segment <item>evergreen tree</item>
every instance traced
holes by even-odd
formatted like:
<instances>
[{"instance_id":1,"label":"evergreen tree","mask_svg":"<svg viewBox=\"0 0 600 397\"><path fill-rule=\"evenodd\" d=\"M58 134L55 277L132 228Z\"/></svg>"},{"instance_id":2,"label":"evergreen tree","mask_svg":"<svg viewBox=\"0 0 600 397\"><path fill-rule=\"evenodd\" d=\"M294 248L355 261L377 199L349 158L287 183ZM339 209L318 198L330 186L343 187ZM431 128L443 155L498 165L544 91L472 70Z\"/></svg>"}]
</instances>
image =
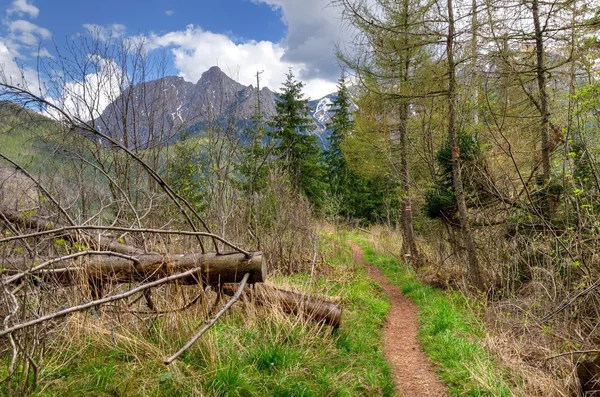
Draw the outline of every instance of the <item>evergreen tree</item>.
<instances>
[{"instance_id":1,"label":"evergreen tree","mask_svg":"<svg viewBox=\"0 0 600 397\"><path fill-rule=\"evenodd\" d=\"M265 144L264 140L266 135L266 123L262 111L260 84L259 76L261 72L257 72L256 104L250 122L245 129L245 140L246 144L242 149L242 156L241 161L238 165L238 169L242 177L241 189L250 196L264 189L267 182L267 170L266 165L269 151Z\"/></svg>"},{"instance_id":2,"label":"evergreen tree","mask_svg":"<svg viewBox=\"0 0 600 397\"><path fill-rule=\"evenodd\" d=\"M329 140L329 148L325 154L325 158L328 169L328 192L330 196L339 203L339 209L340 215L349 216L353 209L349 207L350 195L352 194L351 179L355 179L356 183L356 175L352 178L351 172L348 167L342 151L342 143L348 135L352 132L354 125L350 110L351 103L346 81L345 72L342 72L338 85L338 91L332 105L333 115L330 122L327 124L327 128L332 131Z\"/></svg>"},{"instance_id":3,"label":"evergreen tree","mask_svg":"<svg viewBox=\"0 0 600 397\"><path fill-rule=\"evenodd\" d=\"M306 196L314 207L320 208L323 202L323 196L326 186L324 181L325 173L321 152L316 136L306 134L315 127L309 116L309 108L302 92L304 84L296 80L291 70L286 75L286 80L282 88L279 99L276 103L276 114L273 119L269 136L274 139L275 145L273 153L278 157L278 161L284 171L288 173L294 187L301 193Z\"/></svg>"},{"instance_id":4,"label":"evergreen tree","mask_svg":"<svg viewBox=\"0 0 600 397\"><path fill-rule=\"evenodd\" d=\"M205 208L206 185L205 176L200 157L199 140L191 138L188 132L184 131L181 135L180 140L172 146L173 154L168 160L167 165L167 181L174 190L191 203L195 210L199 212L203 212Z\"/></svg>"}]
</instances>

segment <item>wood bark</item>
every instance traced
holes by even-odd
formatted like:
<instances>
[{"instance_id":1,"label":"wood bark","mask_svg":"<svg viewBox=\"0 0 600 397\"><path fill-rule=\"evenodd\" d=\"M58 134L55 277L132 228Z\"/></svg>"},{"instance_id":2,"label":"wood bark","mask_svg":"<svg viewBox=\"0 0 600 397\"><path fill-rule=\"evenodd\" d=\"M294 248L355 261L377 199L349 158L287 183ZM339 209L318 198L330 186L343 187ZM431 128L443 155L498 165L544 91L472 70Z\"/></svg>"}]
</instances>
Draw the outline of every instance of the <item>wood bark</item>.
<instances>
[{"instance_id":1,"label":"wood bark","mask_svg":"<svg viewBox=\"0 0 600 397\"><path fill-rule=\"evenodd\" d=\"M467 253L467 276L471 285L479 290L483 290L483 281L474 241L468 218L468 213L463 186L462 174L460 160L460 153L456 128L457 106L456 65L454 58L454 38L455 32L453 6L453 0L447 0L448 10L447 60L448 64L448 98L449 103L448 118L448 137L451 150L451 158L453 173L453 185L459 214L461 230Z\"/></svg>"},{"instance_id":2,"label":"wood bark","mask_svg":"<svg viewBox=\"0 0 600 397\"><path fill-rule=\"evenodd\" d=\"M532 15L535 33L536 55L536 78L538 87L539 95L540 129L541 150L543 179L545 185L547 189L551 178L550 145L550 114L548 104L548 96L546 88L547 81L546 76L545 53L543 33L540 21L539 0L532 0ZM548 191L546 197L547 205L544 209L547 216L551 217L555 214L556 201Z\"/></svg>"},{"instance_id":3,"label":"wood bark","mask_svg":"<svg viewBox=\"0 0 600 397\"><path fill-rule=\"evenodd\" d=\"M238 252L226 254L207 253L173 254L166 255L156 254L145 254L136 256L131 260L121 257L102 255L90 255L81 260L70 260L58 262L51 267L40 270L33 275L49 282L54 281L64 285L71 285L85 279L95 284L107 282L120 283L145 282L152 281L199 267L199 271L177 281L186 284L196 284L201 282L211 285L240 282L245 273L250 273L248 283L265 282L267 275L266 262L261 252L252 252L249 258L244 254ZM1 267L0 274L14 274L28 270L33 262L39 263L43 261L39 257L34 260L23 258L3 258L0 263Z\"/></svg>"},{"instance_id":4,"label":"wood bark","mask_svg":"<svg viewBox=\"0 0 600 397\"><path fill-rule=\"evenodd\" d=\"M267 306L275 304L279 304L285 313L299 315L316 322L322 322L335 328L339 327L341 322L342 306L324 299L313 297L296 292L289 291L271 286L262 284L254 286L253 300L257 305ZM226 284L223 288L223 293L232 296L236 290L236 285L232 284ZM245 299L251 297L251 292L247 290L244 295Z\"/></svg>"},{"instance_id":5,"label":"wood bark","mask_svg":"<svg viewBox=\"0 0 600 397\"><path fill-rule=\"evenodd\" d=\"M403 245L402 250L406 259L410 259L413 264L418 267L422 264L416 244L413 227L412 204L411 200L412 196L410 183L409 148L408 135L409 103L406 99L399 102L399 121L400 157L401 155L400 167L402 186L405 195L404 199L403 224ZM409 32L409 0L403 0L402 23L402 43L403 49L400 58L400 78L404 86L409 81L409 77L411 62L411 52L409 46L408 36ZM411 258L406 258L408 253Z\"/></svg>"}]
</instances>

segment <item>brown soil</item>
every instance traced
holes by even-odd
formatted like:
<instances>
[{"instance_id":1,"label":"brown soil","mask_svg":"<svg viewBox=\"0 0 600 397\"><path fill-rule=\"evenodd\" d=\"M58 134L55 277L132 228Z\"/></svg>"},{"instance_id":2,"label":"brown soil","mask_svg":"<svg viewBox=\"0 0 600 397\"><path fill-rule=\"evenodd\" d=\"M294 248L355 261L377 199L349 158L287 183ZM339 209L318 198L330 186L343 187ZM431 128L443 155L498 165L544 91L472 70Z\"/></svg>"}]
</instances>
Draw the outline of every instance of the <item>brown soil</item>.
<instances>
[{"instance_id":1,"label":"brown soil","mask_svg":"<svg viewBox=\"0 0 600 397\"><path fill-rule=\"evenodd\" d=\"M384 347L386 360L391 364L397 389L401 396L410 397L433 396L447 396L447 389L435 375L434 368L420 348L417 340L418 324L418 309L410 300L401 294L397 287L391 284L379 269L367 263L364 258L362 249L356 244L351 242L354 252L354 260L365 265L368 275L382 287L391 300L391 308L384 329Z\"/></svg>"}]
</instances>

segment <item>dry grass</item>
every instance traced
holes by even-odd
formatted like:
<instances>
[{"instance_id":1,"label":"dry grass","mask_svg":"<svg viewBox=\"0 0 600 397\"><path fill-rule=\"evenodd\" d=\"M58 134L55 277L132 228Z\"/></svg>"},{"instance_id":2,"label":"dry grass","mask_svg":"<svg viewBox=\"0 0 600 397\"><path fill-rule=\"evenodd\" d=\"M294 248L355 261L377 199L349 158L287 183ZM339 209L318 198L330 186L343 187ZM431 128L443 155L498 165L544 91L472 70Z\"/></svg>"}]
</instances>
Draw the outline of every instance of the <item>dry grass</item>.
<instances>
[{"instance_id":1,"label":"dry grass","mask_svg":"<svg viewBox=\"0 0 600 397\"><path fill-rule=\"evenodd\" d=\"M547 357L551 352L539 345L534 345L531 340L527 341L521 338L515 338L516 335L496 329L494 333L488 334L484 340L486 348L494 355L499 363L522 381L520 388L523 396L532 396L565 397L572 396L575 392L572 387L568 387L568 382L560 379L566 375L571 378L572 373L556 373L556 371L563 371L564 367L555 362L548 362L546 368L539 368L539 364L544 362L543 357Z\"/></svg>"}]
</instances>

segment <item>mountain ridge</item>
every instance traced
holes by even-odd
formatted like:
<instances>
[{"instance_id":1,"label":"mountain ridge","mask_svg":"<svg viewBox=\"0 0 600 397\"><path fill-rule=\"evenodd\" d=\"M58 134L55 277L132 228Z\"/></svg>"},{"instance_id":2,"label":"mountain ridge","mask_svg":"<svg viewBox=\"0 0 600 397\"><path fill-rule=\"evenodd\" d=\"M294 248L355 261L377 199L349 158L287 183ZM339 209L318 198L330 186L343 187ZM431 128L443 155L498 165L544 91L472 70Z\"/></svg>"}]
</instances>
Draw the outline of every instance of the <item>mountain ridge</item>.
<instances>
[{"instance_id":1,"label":"mountain ridge","mask_svg":"<svg viewBox=\"0 0 600 397\"><path fill-rule=\"evenodd\" d=\"M259 94L253 85L245 86L231 78L217 66L213 66L204 72L196 83L187 81L179 76L168 76L131 86L124 90L118 98L107 106L99 117L92 121L98 129L128 146L139 147L148 147L164 141L176 140L182 131L192 129L200 130L208 123L219 123L223 125L249 121L255 113L258 94L260 95L262 116L268 119L276 113L275 106L278 94L267 87L262 87ZM314 100L309 100L310 115L317 127L309 134L318 136L323 147L327 147L328 132L326 126L331 118L331 104L335 97L335 92Z\"/></svg>"}]
</instances>

